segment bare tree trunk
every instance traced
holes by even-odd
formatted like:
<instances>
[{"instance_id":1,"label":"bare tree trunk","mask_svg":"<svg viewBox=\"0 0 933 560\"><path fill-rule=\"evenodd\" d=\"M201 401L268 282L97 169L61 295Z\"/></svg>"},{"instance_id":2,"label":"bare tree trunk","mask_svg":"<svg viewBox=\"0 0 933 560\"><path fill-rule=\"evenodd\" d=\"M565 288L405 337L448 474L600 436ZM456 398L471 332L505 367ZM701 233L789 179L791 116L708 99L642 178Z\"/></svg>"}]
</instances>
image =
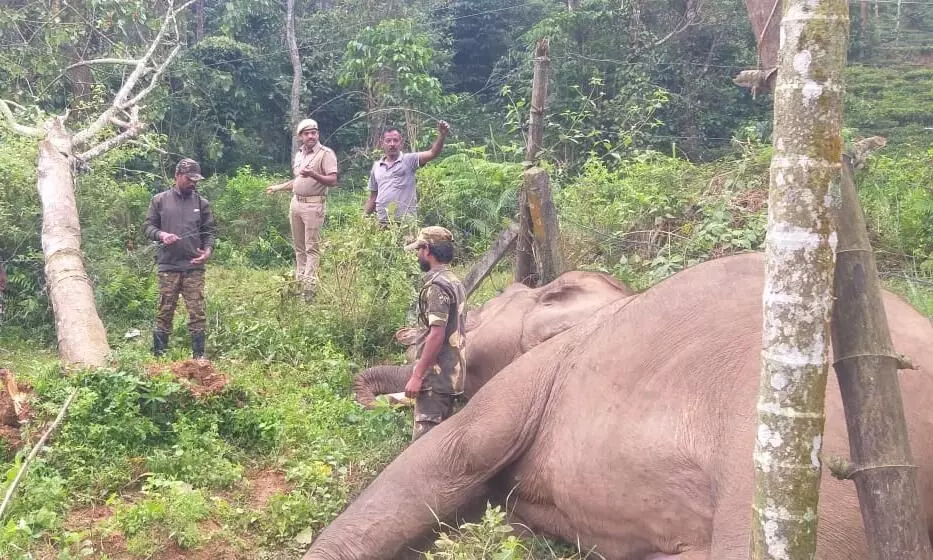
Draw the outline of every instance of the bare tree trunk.
<instances>
[{"instance_id":1,"label":"bare tree trunk","mask_svg":"<svg viewBox=\"0 0 933 560\"><path fill-rule=\"evenodd\" d=\"M754 98L759 91L767 91L771 89L774 81L774 76L778 61L778 51L780 44L780 28L782 9L782 0L745 0L748 14L756 41L758 60L757 69L741 71L733 80L734 84L751 89Z\"/></svg>"},{"instance_id":2,"label":"bare tree trunk","mask_svg":"<svg viewBox=\"0 0 933 560\"><path fill-rule=\"evenodd\" d=\"M836 369L846 415L852 465L835 475L855 480L872 560L929 559L933 556L919 497L919 486L910 448L898 377L899 360L892 343L883 304L874 256L869 240L854 181L854 172L849 157L844 156L842 175L842 202L839 220L839 239L835 285L837 298L833 310L832 335Z\"/></svg>"},{"instance_id":3,"label":"bare tree trunk","mask_svg":"<svg viewBox=\"0 0 933 560\"><path fill-rule=\"evenodd\" d=\"M0 97L0 113L14 132L39 140L38 177L37 187L43 210L42 241L47 282L56 322L60 359L65 364L96 366L105 364L109 350L103 325L96 311L93 290L84 266L80 243L80 227L74 193L74 165L76 161L87 162L138 136L146 126L139 121L140 103L157 85L164 72L180 51L179 37L174 37L174 45L158 64L153 57L172 29L176 29L177 14L189 7L196 0L188 0L176 9L173 0L169 0L167 12L157 35L139 59L109 58L81 61L82 65L103 64L120 64L132 67L109 106L102 108L98 116L84 129L72 134L64 126L65 117L56 117L45 123L44 129L18 123L8 102ZM110 126L122 131L103 140L98 135ZM140 89L136 89L143 77L149 80ZM88 148L83 152L74 153L80 147Z\"/></svg>"},{"instance_id":4,"label":"bare tree trunk","mask_svg":"<svg viewBox=\"0 0 933 560\"><path fill-rule=\"evenodd\" d=\"M899 44L900 31L902 8L902 0L897 0L895 26L894 32L895 34L895 38L894 42L896 48Z\"/></svg>"},{"instance_id":5,"label":"bare tree trunk","mask_svg":"<svg viewBox=\"0 0 933 560\"><path fill-rule=\"evenodd\" d=\"M196 24L195 43L200 42L204 36L205 28L205 17L204 0L197 0L195 5L196 17Z\"/></svg>"},{"instance_id":6,"label":"bare tree trunk","mask_svg":"<svg viewBox=\"0 0 933 560\"><path fill-rule=\"evenodd\" d=\"M289 51L293 72L293 76L290 97L290 132L292 140L292 155L298 150L299 144L299 138L294 132L294 128L300 120L300 102L302 82L302 70L297 41L295 29L295 0L287 0L286 28L286 32Z\"/></svg>"},{"instance_id":7,"label":"bare tree trunk","mask_svg":"<svg viewBox=\"0 0 933 560\"><path fill-rule=\"evenodd\" d=\"M821 464L819 456L824 422L824 402L830 340L829 321L832 310L835 243L832 205L836 204L842 141L841 135L848 20L847 0L786 0L783 20L774 112L774 153L771 166L765 285L763 295L763 333L762 368L758 404L758 428L754 457L756 488L754 500L750 559L805 560L815 557Z\"/></svg>"},{"instance_id":8,"label":"bare tree trunk","mask_svg":"<svg viewBox=\"0 0 933 560\"><path fill-rule=\"evenodd\" d=\"M110 351L104 327L96 311L92 284L85 270L80 244L81 235L74 193L73 158L72 137L58 117L50 121L46 138L39 143L38 174L37 186L43 210L42 243L49 294L56 320L60 359L63 363L96 367L103 366Z\"/></svg>"},{"instance_id":9,"label":"bare tree trunk","mask_svg":"<svg viewBox=\"0 0 933 560\"><path fill-rule=\"evenodd\" d=\"M869 15L869 11L868 0L860 0L860 20L859 25L861 34L864 41L864 36L867 26L867 20Z\"/></svg>"},{"instance_id":10,"label":"bare tree trunk","mask_svg":"<svg viewBox=\"0 0 933 560\"><path fill-rule=\"evenodd\" d=\"M534 53L534 69L528 138L526 142L526 150L525 159L530 167L535 164L542 146L544 130L544 119L547 97L549 60L548 55L549 45L547 39L541 39L536 42ZM516 244L516 260L515 281L524 283L532 287L537 285L537 281L534 262L532 223L528 203L526 188L522 186L519 191L519 233Z\"/></svg>"},{"instance_id":11,"label":"bare tree trunk","mask_svg":"<svg viewBox=\"0 0 933 560\"><path fill-rule=\"evenodd\" d=\"M534 238L536 260L538 264L537 269L537 285L544 285L556 279L563 271L563 261L560 251L560 236L557 212L553 202L548 173L543 169L535 167L525 171L523 185L526 193Z\"/></svg>"}]
</instances>

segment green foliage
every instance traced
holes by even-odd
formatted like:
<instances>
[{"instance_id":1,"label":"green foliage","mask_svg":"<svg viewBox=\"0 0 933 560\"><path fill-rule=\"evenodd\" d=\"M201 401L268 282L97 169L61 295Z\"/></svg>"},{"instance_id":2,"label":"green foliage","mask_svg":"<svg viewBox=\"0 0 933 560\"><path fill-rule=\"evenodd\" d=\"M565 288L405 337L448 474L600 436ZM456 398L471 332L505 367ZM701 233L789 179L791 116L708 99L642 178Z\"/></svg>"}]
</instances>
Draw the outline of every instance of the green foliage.
<instances>
[{"instance_id":1,"label":"green foliage","mask_svg":"<svg viewBox=\"0 0 933 560\"><path fill-rule=\"evenodd\" d=\"M757 150L730 162L701 166L654 153L641 154L610 168L597 159L591 159L584 168L584 173L571 184L562 188L558 200L564 232L573 240L568 246L569 258L580 266L597 268L613 272L635 289L643 289L686 267L716 256L758 249L763 244L766 220L762 210L767 197L767 151Z\"/></svg>"},{"instance_id":2,"label":"green foliage","mask_svg":"<svg viewBox=\"0 0 933 560\"><path fill-rule=\"evenodd\" d=\"M933 135L929 129L933 127L933 70L913 67L893 66L877 68L866 66L850 66L846 73L846 102L845 111L846 125L855 133L862 136L882 135L887 139L889 148L925 151L933 144Z\"/></svg>"},{"instance_id":3,"label":"green foliage","mask_svg":"<svg viewBox=\"0 0 933 560\"><path fill-rule=\"evenodd\" d=\"M288 216L289 195L285 193L266 195L263 189L284 180L262 172L256 173L249 166L238 169L232 177L214 177L207 181L199 188L210 201L218 224L215 259L220 262L250 266L268 267L288 264L294 260Z\"/></svg>"},{"instance_id":4,"label":"green foliage","mask_svg":"<svg viewBox=\"0 0 933 560\"><path fill-rule=\"evenodd\" d=\"M864 170L857 175L857 182L865 211L873 238L872 242L882 262L897 263L913 272L918 272L928 276L933 274L933 196L929 186L933 180L931 165L933 161L933 149L925 151L904 151L889 155L885 152L873 156Z\"/></svg>"},{"instance_id":5,"label":"green foliage","mask_svg":"<svg viewBox=\"0 0 933 560\"><path fill-rule=\"evenodd\" d=\"M342 86L358 84L376 101L376 106L402 105L413 102L428 108L439 105L442 100L442 88L439 80L431 74L438 66L438 53L431 47L429 34L417 29L415 21L409 19L383 20L374 27L368 27L359 32L356 39L347 44L343 68L337 82Z\"/></svg>"},{"instance_id":6,"label":"green foliage","mask_svg":"<svg viewBox=\"0 0 933 560\"><path fill-rule=\"evenodd\" d=\"M488 504L486 510L480 521L475 523L465 523L456 528L443 524L434 545L435 549L422 555L425 560L471 560L479 558L495 560L518 560L533 559L578 560L589 558L589 554L566 550L560 546L554 546L542 538L522 539L517 536L514 529L506 521L506 516L501 507Z\"/></svg>"},{"instance_id":7,"label":"green foliage","mask_svg":"<svg viewBox=\"0 0 933 560\"><path fill-rule=\"evenodd\" d=\"M113 529L119 529L127 538L127 548L129 552L141 556L150 556L154 553L165 548L166 540L170 539L183 549L192 548L200 544L203 539L197 523L207 518L212 509L204 493L183 482L155 477L151 477L142 489L143 499L136 503L119 505L111 521Z\"/></svg>"},{"instance_id":8,"label":"green foliage","mask_svg":"<svg viewBox=\"0 0 933 560\"><path fill-rule=\"evenodd\" d=\"M199 421L183 417L171 426L175 442L169 447L156 450L147 460L148 470L155 474L190 483L195 486L208 488L229 486L243 475L243 467L231 459L233 448L220 438L216 419L206 418Z\"/></svg>"},{"instance_id":9,"label":"green foliage","mask_svg":"<svg viewBox=\"0 0 933 560\"><path fill-rule=\"evenodd\" d=\"M477 256L483 253L491 242L517 212L517 191L522 179L522 166L516 163L499 163L491 161L484 148L461 149L456 153L420 170L418 176L418 184L420 193L419 208L423 223L440 225L452 231L464 256Z\"/></svg>"}]
</instances>

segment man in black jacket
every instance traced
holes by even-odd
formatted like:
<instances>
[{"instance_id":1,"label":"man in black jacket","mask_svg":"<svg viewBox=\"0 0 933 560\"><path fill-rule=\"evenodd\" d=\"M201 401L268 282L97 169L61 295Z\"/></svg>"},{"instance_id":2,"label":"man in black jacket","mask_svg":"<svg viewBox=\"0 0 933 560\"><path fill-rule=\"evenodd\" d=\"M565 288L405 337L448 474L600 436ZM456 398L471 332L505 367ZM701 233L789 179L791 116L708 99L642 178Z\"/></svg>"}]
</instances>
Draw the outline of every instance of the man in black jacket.
<instances>
[{"instance_id":1,"label":"man in black jacket","mask_svg":"<svg viewBox=\"0 0 933 560\"><path fill-rule=\"evenodd\" d=\"M206 311L204 295L204 265L212 253L215 225L209 202L196 192L197 183L204 179L199 164L191 159L182 159L176 166L174 188L153 196L144 225L144 232L147 237L159 243L157 259L159 286L159 298L155 329L153 333L153 353L157 356L163 355L167 347L179 293L184 299L188 314L188 326L191 337L192 356L196 359L204 358Z\"/></svg>"}]
</instances>

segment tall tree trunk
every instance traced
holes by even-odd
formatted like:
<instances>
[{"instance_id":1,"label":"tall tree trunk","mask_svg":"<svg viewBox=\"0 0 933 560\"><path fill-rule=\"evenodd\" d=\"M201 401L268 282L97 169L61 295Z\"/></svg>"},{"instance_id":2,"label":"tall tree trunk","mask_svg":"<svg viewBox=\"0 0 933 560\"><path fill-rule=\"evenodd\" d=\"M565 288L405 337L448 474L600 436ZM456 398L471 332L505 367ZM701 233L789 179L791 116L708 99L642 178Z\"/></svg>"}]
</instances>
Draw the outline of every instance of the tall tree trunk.
<instances>
[{"instance_id":1,"label":"tall tree trunk","mask_svg":"<svg viewBox=\"0 0 933 560\"><path fill-rule=\"evenodd\" d=\"M287 0L286 31L288 45L293 74L290 96L290 132L292 140L292 155L296 152L299 146L299 139L295 133L294 128L300 120L300 103L302 80L302 70L297 41L295 29L295 0Z\"/></svg>"},{"instance_id":2,"label":"tall tree trunk","mask_svg":"<svg viewBox=\"0 0 933 560\"><path fill-rule=\"evenodd\" d=\"M195 43L200 42L204 36L205 28L205 13L204 0L197 0L195 6L196 18L196 22Z\"/></svg>"},{"instance_id":3,"label":"tall tree trunk","mask_svg":"<svg viewBox=\"0 0 933 560\"><path fill-rule=\"evenodd\" d=\"M844 156L842 175L842 203L838 221L839 239L835 285L837 298L833 309L832 336L836 371L843 400L849 437L852 466L844 473L834 473L854 480L858 493L862 516L872 560L929 559L933 556L919 495L919 486L910 448L898 376L899 360L890 337L874 258L854 181L854 172L849 156Z\"/></svg>"},{"instance_id":4,"label":"tall tree trunk","mask_svg":"<svg viewBox=\"0 0 933 560\"><path fill-rule=\"evenodd\" d=\"M895 27L894 31L895 37L894 42L896 48L899 44L902 7L902 0L897 0L896 12L895 21Z\"/></svg>"},{"instance_id":5,"label":"tall tree trunk","mask_svg":"<svg viewBox=\"0 0 933 560\"><path fill-rule=\"evenodd\" d=\"M860 0L860 16L859 26L861 34L864 41L864 37L867 26L867 20L869 15L869 11L868 0Z\"/></svg>"},{"instance_id":6,"label":"tall tree trunk","mask_svg":"<svg viewBox=\"0 0 933 560\"><path fill-rule=\"evenodd\" d=\"M46 279L56 321L60 358L63 363L96 367L103 366L110 351L104 327L97 313L92 286L85 269L80 245L81 236L74 191L72 135L66 130L60 118L49 121L47 137L39 143L38 174L37 186L43 213L42 243L45 262Z\"/></svg>"},{"instance_id":7,"label":"tall tree trunk","mask_svg":"<svg viewBox=\"0 0 933 560\"><path fill-rule=\"evenodd\" d=\"M756 489L754 498L751 549L751 559L804 560L815 557L821 464L819 456L824 422L824 401L830 339L829 322L832 309L836 235L834 231L832 206L837 203L841 147L843 84L848 28L847 0L787 0L782 20L781 43L774 109L774 153L771 164L768 227L766 246L766 279L763 296L763 333L762 368L758 404L758 428L754 456Z\"/></svg>"}]
</instances>

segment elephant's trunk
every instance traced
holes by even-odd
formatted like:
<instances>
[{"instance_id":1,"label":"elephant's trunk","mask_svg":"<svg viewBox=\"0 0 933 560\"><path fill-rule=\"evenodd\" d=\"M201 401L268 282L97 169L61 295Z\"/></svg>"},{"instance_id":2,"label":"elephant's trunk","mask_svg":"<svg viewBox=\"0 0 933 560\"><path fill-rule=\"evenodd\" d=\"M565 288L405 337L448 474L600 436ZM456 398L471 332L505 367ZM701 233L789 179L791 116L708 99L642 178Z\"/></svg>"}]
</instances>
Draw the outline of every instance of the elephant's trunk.
<instances>
[{"instance_id":1,"label":"elephant's trunk","mask_svg":"<svg viewBox=\"0 0 933 560\"><path fill-rule=\"evenodd\" d=\"M404 366L386 365L371 367L359 373L354 380L354 392L356 400L366 408L372 408L375 399L378 395L385 394L403 392L413 369L413 363Z\"/></svg>"}]
</instances>

